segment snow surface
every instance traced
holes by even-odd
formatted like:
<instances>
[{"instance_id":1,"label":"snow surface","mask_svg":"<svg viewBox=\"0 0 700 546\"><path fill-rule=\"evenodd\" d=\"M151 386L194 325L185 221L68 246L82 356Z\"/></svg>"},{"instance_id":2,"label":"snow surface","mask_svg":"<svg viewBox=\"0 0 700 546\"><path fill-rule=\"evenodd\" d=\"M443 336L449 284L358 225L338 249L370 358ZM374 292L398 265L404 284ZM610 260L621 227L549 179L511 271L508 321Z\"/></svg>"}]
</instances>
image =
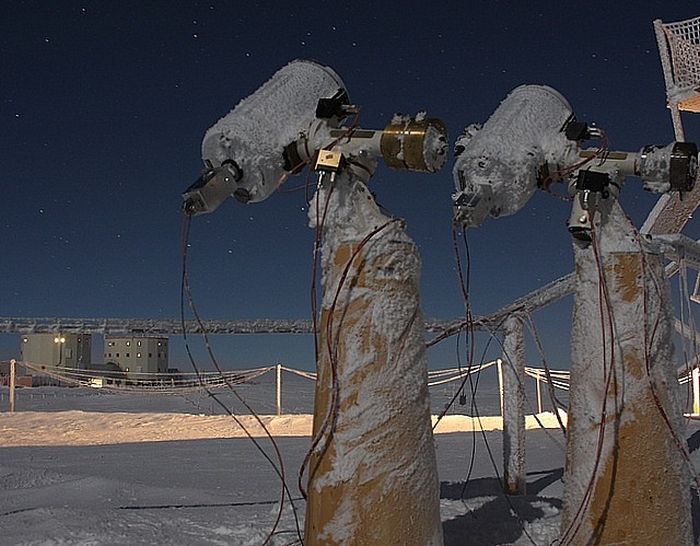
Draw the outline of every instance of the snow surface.
<instances>
[{"instance_id":1,"label":"snow surface","mask_svg":"<svg viewBox=\"0 0 700 546\"><path fill-rule=\"evenodd\" d=\"M106 395L91 389L42 389L19 389L18 406L27 409L33 404L52 410L39 413L20 412L16 418L0 412L0 541L3 545L114 544L260 545L275 519L279 489L278 477L247 438L177 440L179 431L200 427L199 415L180 415L173 411L173 396ZM437 434L435 441L440 487L440 505L446 545L462 545L533 544L522 531L523 525L537 545L549 545L558 532L564 458L563 437L559 430L532 430L526 434L527 496L504 497L485 447L484 436L497 460L502 448L501 432ZM167 421L161 422L163 441L138 441L139 427L124 424L123 439L132 441L99 445L54 445L11 447L6 444L7 423L12 419L28 418L27 427L42 426L47 433L61 437L61 410L78 406L82 402L94 411L73 414L73 423L64 423L70 436L70 427L95 419L95 429L110 421L111 411L140 406L175 415L178 428ZM296 496L296 472L309 445L310 437L279 437L278 441L285 461L292 494ZM289 544L296 538L292 509L286 507L275 545ZM696 464L700 456L700 423L689 424L689 445ZM269 388L261 382L240 390L251 399L269 398ZM301 382L286 381L289 399L306 392ZM481 413L494 415L498 408L498 399L485 399ZM462 493L473 446L475 450L474 468L467 486ZM50 394L58 390L71 395L30 398L30 391ZM303 526L304 502L294 502ZM182 408L193 407L184 400ZM23 432L31 437L32 428ZM173 439L165 440L170 430Z\"/></svg>"},{"instance_id":2,"label":"snow surface","mask_svg":"<svg viewBox=\"0 0 700 546\"><path fill-rule=\"evenodd\" d=\"M4 448L1 466L3 494L1 506L4 544L76 544L260 544L273 521L278 486L269 468L246 440L211 440L202 441L125 444L114 446L51 448ZM473 494L467 491L467 506L462 505L455 490L462 484L445 482L442 486L445 496L442 501L443 519L454 535L469 531L470 526L479 527L479 537L499 532L496 518L490 530L482 528L496 515L512 520L508 510L499 505L495 482L487 480L492 489L486 494L478 487ZM280 442L288 467L298 467L309 440L282 438ZM450 465L450 453L457 457L467 450L467 438L461 437L462 443L436 444ZM274 544L287 544L294 536L293 514L286 510L281 534ZM490 542L453 540L447 544L486 544ZM512 529L508 540L518 539L517 530ZM454 472L452 481L458 482L461 472ZM300 515L303 519L303 504L298 502Z\"/></svg>"}]
</instances>

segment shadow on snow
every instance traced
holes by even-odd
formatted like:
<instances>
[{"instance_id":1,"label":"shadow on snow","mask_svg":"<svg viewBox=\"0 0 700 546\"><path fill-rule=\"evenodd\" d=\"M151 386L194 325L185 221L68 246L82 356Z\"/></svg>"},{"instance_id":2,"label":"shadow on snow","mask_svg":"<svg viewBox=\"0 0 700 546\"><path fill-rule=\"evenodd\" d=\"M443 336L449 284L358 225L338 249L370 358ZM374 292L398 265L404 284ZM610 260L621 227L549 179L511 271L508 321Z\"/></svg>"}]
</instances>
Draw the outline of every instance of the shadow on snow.
<instances>
[{"instance_id":1,"label":"shadow on snow","mask_svg":"<svg viewBox=\"0 0 700 546\"><path fill-rule=\"evenodd\" d=\"M465 514L443 522L445 546L488 546L514 542L522 535L524 522L532 522L545 516L544 510L540 506L545 502L558 511L562 508L561 499L537 496L545 488L562 478L564 468L558 468L541 472L528 473L528 476L541 476L526 484L527 495L504 495L500 479L493 477L470 480L466 485L462 482L441 482L440 499L461 500L474 499L480 497L494 497L475 509Z\"/></svg>"}]
</instances>

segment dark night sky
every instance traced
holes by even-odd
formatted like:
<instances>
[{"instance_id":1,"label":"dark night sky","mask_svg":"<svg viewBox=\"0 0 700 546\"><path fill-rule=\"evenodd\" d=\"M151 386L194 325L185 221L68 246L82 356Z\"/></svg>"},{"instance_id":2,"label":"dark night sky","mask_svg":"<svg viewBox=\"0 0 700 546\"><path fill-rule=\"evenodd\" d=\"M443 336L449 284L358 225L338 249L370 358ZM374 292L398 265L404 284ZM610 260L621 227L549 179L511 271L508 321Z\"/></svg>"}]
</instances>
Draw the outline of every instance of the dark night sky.
<instances>
[{"instance_id":1,"label":"dark night sky","mask_svg":"<svg viewBox=\"0 0 700 546\"><path fill-rule=\"evenodd\" d=\"M612 148L635 151L645 144L671 142L673 135L652 23L655 18L673 21L700 15L700 5L689 1L506 2L496 0L463 2L3 2L0 6L0 176L3 193L0 203L0 316L136 317L171 318L179 316L180 195L201 170L200 144L205 130L292 58L310 58L333 67L344 80L353 102L362 106L361 126L381 129L395 112L414 113L423 110L446 121L452 142L467 124L484 121L510 90L523 83L547 83L566 96L579 117L606 128ZM312 231L308 229L303 192L277 193L263 203L245 206L231 200L212 215L193 220L190 270L195 298L204 318L308 318ZM573 258L565 225L569 205L540 192L517 216L488 221L470 234L473 305L476 314L488 313L572 269ZM451 244L451 160L441 174L398 173L381 166L370 185L381 204L405 219L424 259L422 297L426 317L453 318L463 313ZM312 365L311 340L307 337L219 338L215 344L227 366L246 366L278 360L306 368ZM553 367L567 367L569 301L536 315ZM656 199L631 181L620 199L639 226ZM16 355L18 336L0 336L0 359ZM452 344L430 355L433 365L453 365ZM700 139L700 125L686 114L688 139ZM692 220L685 232L698 238L698 222ZM172 364L185 366L176 347ZM299 176L287 185L302 184Z\"/></svg>"}]
</instances>

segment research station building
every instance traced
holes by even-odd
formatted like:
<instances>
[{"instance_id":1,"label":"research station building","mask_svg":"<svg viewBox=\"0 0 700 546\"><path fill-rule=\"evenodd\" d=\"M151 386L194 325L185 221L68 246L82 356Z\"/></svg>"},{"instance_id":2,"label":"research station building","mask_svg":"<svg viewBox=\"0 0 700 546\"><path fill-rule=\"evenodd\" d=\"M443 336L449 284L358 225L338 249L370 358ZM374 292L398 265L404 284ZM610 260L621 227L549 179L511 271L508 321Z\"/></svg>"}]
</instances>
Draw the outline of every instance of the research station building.
<instances>
[{"instance_id":1,"label":"research station building","mask_svg":"<svg viewBox=\"0 0 700 546\"><path fill-rule=\"evenodd\" d=\"M21 360L34 364L47 367L60 367L80 369L89 369L91 365L91 338L90 334L74 333L35 333L22 335L20 347Z\"/></svg>"},{"instance_id":2,"label":"research station building","mask_svg":"<svg viewBox=\"0 0 700 546\"><path fill-rule=\"evenodd\" d=\"M125 336L113 337L105 337L104 352L104 362L116 364L128 377L139 378L139 374L149 374L166 373L168 369L168 337Z\"/></svg>"}]
</instances>

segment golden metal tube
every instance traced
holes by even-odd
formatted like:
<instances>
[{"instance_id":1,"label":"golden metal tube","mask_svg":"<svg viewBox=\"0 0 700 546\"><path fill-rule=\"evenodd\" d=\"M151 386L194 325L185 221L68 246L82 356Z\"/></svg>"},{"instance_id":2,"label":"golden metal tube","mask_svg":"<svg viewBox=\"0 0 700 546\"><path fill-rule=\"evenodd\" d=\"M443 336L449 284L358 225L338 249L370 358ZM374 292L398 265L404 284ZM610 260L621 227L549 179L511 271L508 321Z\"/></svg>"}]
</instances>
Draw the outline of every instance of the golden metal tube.
<instances>
[{"instance_id":1,"label":"golden metal tube","mask_svg":"<svg viewBox=\"0 0 700 546\"><path fill-rule=\"evenodd\" d=\"M426 152L430 153L431 143L426 141L431 128L447 142L447 130L441 120L434 118L424 118L420 120L411 118L401 123L390 123L385 127L381 139L381 153L387 165L394 169L427 172L434 172L439 170L426 161Z\"/></svg>"}]
</instances>

